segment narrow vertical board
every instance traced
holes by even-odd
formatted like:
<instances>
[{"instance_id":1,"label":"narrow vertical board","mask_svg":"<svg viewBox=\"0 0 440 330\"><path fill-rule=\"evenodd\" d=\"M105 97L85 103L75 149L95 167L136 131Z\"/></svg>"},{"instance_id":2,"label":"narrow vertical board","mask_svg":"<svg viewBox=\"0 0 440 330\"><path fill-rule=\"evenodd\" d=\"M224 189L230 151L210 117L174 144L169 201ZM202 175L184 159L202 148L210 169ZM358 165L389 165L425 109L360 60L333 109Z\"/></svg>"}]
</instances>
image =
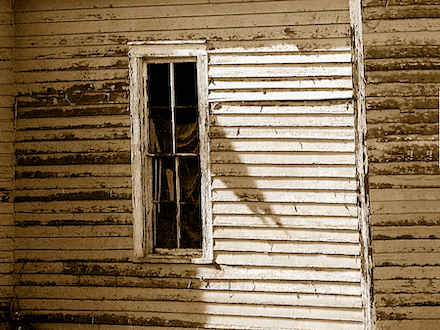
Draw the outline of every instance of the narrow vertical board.
<instances>
[{"instance_id":1,"label":"narrow vertical board","mask_svg":"<svg viewBox=\"0 0 440 330\"><path fill-rule=\"evenodd\" d=\"M12 206L13 198L12 194L13 188L12 184L13 180L14 164L13 157L14 153L13 146L14 135L13 130L14 79L13 58L14 37L13 21L14 23L13 1L2 1L0 4L0 161L0 275L0 328L9 329L12 314L10 312L13 295L14 275L13 277L14 249L13 239L14 231L13 207Z\"/></svg>"}]
</instances>

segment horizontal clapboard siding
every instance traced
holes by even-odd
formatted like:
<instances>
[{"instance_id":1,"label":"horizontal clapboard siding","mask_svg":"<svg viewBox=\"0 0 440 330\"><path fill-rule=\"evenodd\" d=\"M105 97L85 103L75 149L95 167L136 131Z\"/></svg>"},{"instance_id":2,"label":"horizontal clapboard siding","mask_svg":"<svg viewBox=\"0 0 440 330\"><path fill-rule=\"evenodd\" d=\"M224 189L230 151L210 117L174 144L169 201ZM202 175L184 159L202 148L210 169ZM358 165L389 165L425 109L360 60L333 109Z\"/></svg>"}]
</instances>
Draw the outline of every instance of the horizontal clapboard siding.
<instances>
[{"instance_id":1,"label":"horizontal clapboard siding","mask_svg":"<svg viewBox=\"0 0 440 330\"><path fill-rule=\"evenodd\" d=\"M334 52L287 52L283 50L256 53L230 48L211 52L209 56L209 99L211 107L211 158L213 173L214 248L217 262L226 265L270 265L281 269L290 265L307 269L311 267L334 269L360 270L359 236L357 218L354 146L354 112L352 103L351 56L350 50ZM359 295L357 305L362 305Z\"/></svg>"},{"instance_id":2,"label":"horizontal clapboard siding","mask_svg":"<svg viewBox=\"0 0 440 330\"><path fill-rule=\"evenodd\" d=\"M370 163L371 207L373 235L374 286L378 324L378 329L437 329L440 325L437 299L438 257L440 237L438 215L439 188L438 129L439 94L438 61L439 27L440 23L438 2L424 1L386 1L369 0L363 3L365 59L367 84L368 130L368 143Z\"/></svg>"},{"instance_id":3,"label":"horizontal clapboard siding","mask_svg":"<svg viewBox=\"0 0 440 330\"><path fill-rule=\"evenodd\" d=\"M14 171L13 150L14 133L13 132L13 119L14 87L13 62L14 32L13 28L14 18L12 1L4 0L0 2L0 328L7 329L11 326L12 316L10 312L12 299L14 295L13 291L14 279L13 274L14 264L14 228L12 196Z\"/></svg>"},{"instance_id":4,"label":"horizontal clapboard siding","mask_svg":"<svg viewBox=\"0 0 440 330\"><path fill-rule=\"evenodd\" d=\"M359 241L357 213L352 93L352 74L348 0L244 1L165 0L112 2L97 0L91 1L16 1L16 72L17 95L15 199L17 298L22 318L38 329L83 329L145 327L155 329L245 329L257 326L264 329L361 329L363 316L361 303ZM199 265L184 263L133 263L130 145L130 118L128 82L128 41L175 40L207 39L209 62L210 133L215 265Z\"/></svg>"}]
</instances>

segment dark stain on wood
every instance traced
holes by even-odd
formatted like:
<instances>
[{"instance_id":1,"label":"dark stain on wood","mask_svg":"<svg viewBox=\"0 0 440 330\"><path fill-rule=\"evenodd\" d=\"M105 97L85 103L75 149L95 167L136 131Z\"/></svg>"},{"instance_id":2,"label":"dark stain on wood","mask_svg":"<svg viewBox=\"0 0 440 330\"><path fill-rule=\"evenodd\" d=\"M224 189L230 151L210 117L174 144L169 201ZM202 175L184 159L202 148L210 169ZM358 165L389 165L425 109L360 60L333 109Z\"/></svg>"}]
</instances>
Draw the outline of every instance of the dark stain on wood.
<instances>
[{"instance_id":1,"label":"dark stain on wood","mask_svg":"<svg viewBox=\"0 0 440 330\"><path fill-rule=\"evenodd\" d=\"M90 164L130 164L130 152L111 153L93 154L81 154L77 153L73 154L60 154L56 156L52 155L32 156L18 156L16 160L18 166L52 165L67 165Z\"/></svg>"},{"instance_id":2,"label":"dark stain on wood","mask_svg":"<svg viewBox=\"0 0 440 330\"><path fill-rule=\"evenodd\" d=\"M439 5L440 1L436 0L367 0L362 2L363 6L363 7L382 6L400 6L421 5Z\"/></svg>"},{"instance_id":3,"label":"dark stain on wood","mask_svg":"<svg viewBox=\"0 0 440 330\"><path fill-rule=\"evenodd\" d=\"M385 142L378 151L381 151L373 154L370 149L370 162L402 162L425 161L438 161L438 143L431 145L410 145L404 144L396 146L387 147Z\"/></svg>"},{"instance_id":4,"label":"dark stain on wood","mask_svg":"<svg viewBox=\"0 0 440 330\"><path fill-rule=\"evenodd\" d=\"M128 104L128 94L125 92L113 92L99 92L98 93L92 92L65 93L48 95L34 95L23 97L17 97L17 101L19 106L18 117L30 117L32 116L22 114L29 112L34 113L38 113L38 110L33 111L25 108L32 107L45 107L58 108L62 106L81 106L88 105L111 104ZM39 112L42 113L41 109Z\"/></svg>"},{"instance_id":5,"label":"dark stain on wood","mask_svg":"<svg viewBox=\"0 0 440 330\"><path fill-rule=\"evenodd\" d=\"M57 194L49 196L22 196L14 198L14 202L18 203L27 202L47 202L52 201L85 200L111 200L115 199L126 200L131 200L131 192L129 193L115 191L111 189L106 190L97 190L85 192L77 193L71 193Z\"/></svg>"},{"instance_id":6,"label":"dark stain on wood","mask_svg":"<svg viewBox=\"0 0 440 330\"><path fill-rule=\"evenodd\" d=\"M128 104L123 103L123 106L111 106L93 107L81 106L77 105L72 107L73 106L69 106L62 108L57 106L49 109L43 110L42 109L36 110L32 107L26 108L21 108L17 113L17 118L37 118L60 117L90 116L118 115L129 115L130 113ZM100 95L99 98L104 98L104 96ZM102 104L102 102L97 102L98 104Z\"/></svg>"},{"instance_id":7,"label":"dark stain on wood","mask_svg":"<svg viewBox=\"0 0 440 330\"><path fill-rule=\"evenodd\" d=\"M137 317L118 315L110 313L98 313L88 312L85 314L70 314L66 313L35 314L31 315L22 314L22 319L25 324L52 323L63 323L86 324L101 324L103 325L108 324L117 325L140 326L165 327L203 328L205 322L189 322L176 319L175 320L165 319L158 317Z\"/></svg>"},{"instance_id":8,"label":"dark stain on wood","mask_svg":"<svg viewBox=\"0 0 440 330\"><path fill-rule=\"evenodd\" d=\"M410 97L406 98L402 97L398 98L396 97L379 97L375 98L371 97L367 98L367 110L375 110L398 109L403 110L426 109L436 109L438 106L438 97L427 97L421 96L419 97Z\"/></svg>"},{"instance_id":9,"label":"dark stain on wood","mask_svg":"<svg viewBox=\"0 0 440 330\"><path fill-rule=\"evenodd\" d=\"M440 61L438 58L422 57L418 58L405 58L405 60L391 59L386 61L380 60L367 59L365 62L365 67L367 71L376 71L399 70L440 70Z\"/></svg>"}]
</instances>

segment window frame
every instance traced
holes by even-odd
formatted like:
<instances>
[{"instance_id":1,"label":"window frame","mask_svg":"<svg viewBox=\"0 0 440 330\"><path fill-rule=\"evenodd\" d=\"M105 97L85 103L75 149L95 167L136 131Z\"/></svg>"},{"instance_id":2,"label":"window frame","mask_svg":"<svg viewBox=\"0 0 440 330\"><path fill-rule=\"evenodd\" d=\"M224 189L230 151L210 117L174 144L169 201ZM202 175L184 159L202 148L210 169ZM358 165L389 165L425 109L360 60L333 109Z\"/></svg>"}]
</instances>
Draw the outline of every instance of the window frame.
<instances>
[{"instance_id":1,"label":"window frame","mask_svg":"<svg viewBox=\"0 0 440 330\"><path fill-rule=\"evenodd\" d=\"M163 42L135 42L129 43L130 106L131 120L131 157L132 179L133 229L133 256L136 261L144 260L162 262L175 262L212 263L213 257L211 184L209 150L209 139L208 135L209 127L208 96L208 59L206 41L165 41ZM147 156L148 150L148 115L146 85L147 81L146 68L148 63L152 63L155 59L164 62L182 58L195 59L197 64L197 76L199 123L199 146L201 177L201 202L202 240L202 255L194 258L194 250L186 249L168 250L166 254L154 253L153 236L152 194L148 190L151 167Z\"/></svg>"}]
</instances>

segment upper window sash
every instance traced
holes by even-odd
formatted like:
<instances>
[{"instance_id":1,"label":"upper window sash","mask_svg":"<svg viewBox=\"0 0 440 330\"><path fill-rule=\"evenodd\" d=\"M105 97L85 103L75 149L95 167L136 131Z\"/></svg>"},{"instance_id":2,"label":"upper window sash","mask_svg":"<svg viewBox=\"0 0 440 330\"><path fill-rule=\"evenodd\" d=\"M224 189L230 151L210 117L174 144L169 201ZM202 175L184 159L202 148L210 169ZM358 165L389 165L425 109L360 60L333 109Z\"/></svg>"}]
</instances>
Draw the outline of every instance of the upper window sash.
<instances>
[{"instance_id":1,"label":"upper window sash","mask_svg":"<svg viewBox=\"0 0 440 330\"><path fill-rule=\"evenodd\" d=\"M134 260L140 260L153 252L152 218L150 212L152 208L151 199L147 198L145 171L145 154L149 151L144 148L148 145L148 132L144 129L147 125L146 120L148 116L146 105L146 99L145 86L147 77L145 67L147 63L190 61L195 60L197 64L200 146L200 165L202 170L201 187L202 237L202 257L191 260L195 263L211 263L213 258L212 223L212 207L211 200L209 148L208 133L209 120L208 113L208 61L206 41L166 41L164 42L135 42L129 43L130 69L130 98L131 120L131 149L133 204L133 214L134 226L133 230Z\"/></svg>"}]
</instances>

